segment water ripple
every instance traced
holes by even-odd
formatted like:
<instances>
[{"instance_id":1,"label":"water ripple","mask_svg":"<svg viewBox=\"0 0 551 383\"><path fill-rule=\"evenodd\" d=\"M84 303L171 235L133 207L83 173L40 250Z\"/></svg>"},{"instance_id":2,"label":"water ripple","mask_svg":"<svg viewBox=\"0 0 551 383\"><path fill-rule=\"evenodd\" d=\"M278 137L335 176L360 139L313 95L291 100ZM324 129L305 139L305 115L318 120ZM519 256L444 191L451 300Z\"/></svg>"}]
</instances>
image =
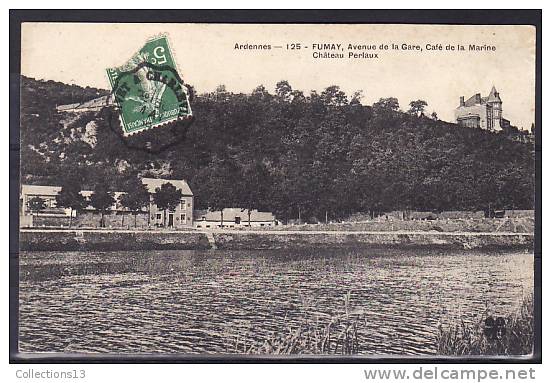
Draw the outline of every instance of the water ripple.
<instances>
[{"instance_id":1,"label":"water ripple","mask_svg":"<svg viewBox=\"0 0 551 383\"><path fill-rule=\"evenodd\" d=\"M350 292L351 311L365 318L358 330L361 353L375 355L435 354L435 338L439 323L472 322L489 313L505 315L516 310L523 296L533 289L533 255L523 253L484 253L393 250L365 251L303 250L299 252L283 251L168 251L89 253L70 252L58 253L34 252L20 254L20 351L115 353L214 353L242 352L240 344L260 343L307 319L322 320L344 312L344 295Z\"/></svg>"}]
</instances>

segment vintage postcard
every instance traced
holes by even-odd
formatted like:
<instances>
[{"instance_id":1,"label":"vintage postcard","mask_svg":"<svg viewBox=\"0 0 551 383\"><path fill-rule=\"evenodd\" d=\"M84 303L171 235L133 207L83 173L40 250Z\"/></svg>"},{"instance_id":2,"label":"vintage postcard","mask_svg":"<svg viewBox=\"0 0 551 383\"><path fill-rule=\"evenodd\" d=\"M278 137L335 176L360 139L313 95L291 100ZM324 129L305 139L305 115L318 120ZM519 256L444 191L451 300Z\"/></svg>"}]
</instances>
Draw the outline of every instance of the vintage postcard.
<instances>
[{"instance_id":1,"label":"vintage postcard","mask_svg":"<svg viewBox=\"0 0 551 383\"><path fill-rule=\"evenodd\" d=\"M535 354L535 263L534 252L536 169L536 27L529 25L309 24L25 22L21 24L18 334L17 345L20 355L155 355L257 357L490 357L530 358Z\"/></svg>"}]
</instances>

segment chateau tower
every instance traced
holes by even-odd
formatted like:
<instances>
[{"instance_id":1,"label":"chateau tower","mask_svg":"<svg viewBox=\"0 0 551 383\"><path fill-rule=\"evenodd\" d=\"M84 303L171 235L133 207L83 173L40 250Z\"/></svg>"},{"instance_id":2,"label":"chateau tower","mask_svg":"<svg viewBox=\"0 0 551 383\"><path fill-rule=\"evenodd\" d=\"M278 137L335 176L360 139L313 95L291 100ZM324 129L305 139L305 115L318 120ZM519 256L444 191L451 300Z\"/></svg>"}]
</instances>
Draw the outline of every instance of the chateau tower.
<instances>
[{"instance_id":1,"label":"chateau tower","mask_svg":"<svg viewBox=\"0 0 551 383\"><path fill-rule=\"evenodd\" d=\"M492 88L486 102L488 107L487 109L488 111L488 128L496 130L502 130L501 124L502 114L502 100L501 100L498 92L496 90L494 85Z\"/></svg>"}]
</instances>

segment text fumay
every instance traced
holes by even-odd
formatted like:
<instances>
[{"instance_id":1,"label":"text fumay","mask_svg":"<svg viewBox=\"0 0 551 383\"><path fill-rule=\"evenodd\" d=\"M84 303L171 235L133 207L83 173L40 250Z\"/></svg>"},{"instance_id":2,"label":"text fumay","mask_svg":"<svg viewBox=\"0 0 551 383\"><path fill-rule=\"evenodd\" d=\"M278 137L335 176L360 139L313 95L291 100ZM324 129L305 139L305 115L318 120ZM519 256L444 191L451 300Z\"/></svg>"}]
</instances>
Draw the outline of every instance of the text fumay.
<instances>
[{"instance_id":1,"label":"text fumay","mask_svg":"<svg viewBox=\"0 0 551 383\"><path fill-rule=\"evenodd\" d=\"M455 45L451 44L429 43L423 45L419 44L403 43L398 44L394 43L388 44L384 43L380 44L350 44L345 45L338 43L316 43L311 45L313 50L312 55L313 58L339 58L362 59L379 59L379 52L391 51L424 52L422 51L437 52L439 51L444 52L481 51L495 51L497 47L489 45L480 45L470 44L467 46L460 44Z\"/></svg>"},{"instance_id":2,"label":"text fumay","mask_svg":"<svg viewBox=\"0 0 551 383\"><path fill-rule=\"evenodd\" d=\"M320 42L312 43L292 42L294 43L282 43L281 45L262 43L235 43L234 50L245 51L255 51L278 50L297 52L302 51L310 53L312 58L319 59L342 59L346 58L353 59L379 59L381 52L392 51L398 51L415 53L422 52L494 52L498 49L494 45L482 44L457 44L433 42L423 43L425 44L404 42L394 43L324 43Z\"/></svg>"}]
</instances>

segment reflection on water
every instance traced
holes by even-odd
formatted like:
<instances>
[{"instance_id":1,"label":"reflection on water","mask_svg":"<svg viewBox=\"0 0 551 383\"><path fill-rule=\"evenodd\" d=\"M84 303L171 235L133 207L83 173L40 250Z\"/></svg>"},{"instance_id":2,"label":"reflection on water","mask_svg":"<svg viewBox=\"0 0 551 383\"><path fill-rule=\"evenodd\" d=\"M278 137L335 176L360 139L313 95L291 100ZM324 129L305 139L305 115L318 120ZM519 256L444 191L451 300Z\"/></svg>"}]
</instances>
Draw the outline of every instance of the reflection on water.
<instances>
[{"instance_id":1,"label":"reflection on water","mask_svg":"<svg viewBox=\"0 0 551 383\"><path fill-rule=\"evenodd\" d=\"M148 353L220 353L235 352L234 345L238 342L253 344L285 331L306 316L312 319L339 314L344 311L343 296L350 292L352 309L365 313L365 321L359 329L360 352L366 354L430 354L435 352L435 338L439 322L450 323L462 319L468 322L479 319L486 313L505 315L516 310L523 296L533 290L533 255L522 253L410 250L312 250L294 251L160 251L91 253L71 252L49 253L43 252L21 253L20 259L20 351Z\"/></svg>"}]
</instances>

